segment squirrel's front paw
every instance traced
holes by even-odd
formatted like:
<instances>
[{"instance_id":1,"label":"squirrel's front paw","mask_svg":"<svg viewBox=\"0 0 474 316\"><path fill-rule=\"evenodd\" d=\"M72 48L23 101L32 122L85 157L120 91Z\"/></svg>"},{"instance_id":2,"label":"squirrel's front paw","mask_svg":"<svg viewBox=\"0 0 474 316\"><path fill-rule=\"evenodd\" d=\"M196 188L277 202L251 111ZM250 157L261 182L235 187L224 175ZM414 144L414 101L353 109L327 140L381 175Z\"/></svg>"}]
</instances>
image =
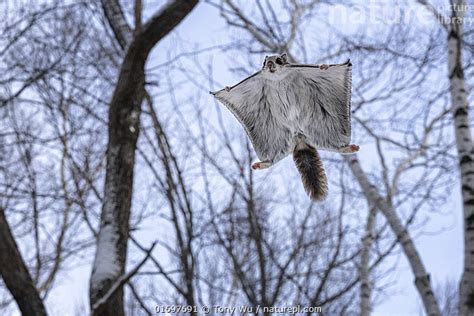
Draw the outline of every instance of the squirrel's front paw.
<instances>
[{"instance_id":1,"label":"squirrel's front paw","mask_svg":"<svg viewBox=\"0 0 474 316\"><path fill-rule=\"evenodd\" d=\"M322 64L318 67L322 70L326 70L330 67L326 64Z\"/></svg>"}]
</instances>

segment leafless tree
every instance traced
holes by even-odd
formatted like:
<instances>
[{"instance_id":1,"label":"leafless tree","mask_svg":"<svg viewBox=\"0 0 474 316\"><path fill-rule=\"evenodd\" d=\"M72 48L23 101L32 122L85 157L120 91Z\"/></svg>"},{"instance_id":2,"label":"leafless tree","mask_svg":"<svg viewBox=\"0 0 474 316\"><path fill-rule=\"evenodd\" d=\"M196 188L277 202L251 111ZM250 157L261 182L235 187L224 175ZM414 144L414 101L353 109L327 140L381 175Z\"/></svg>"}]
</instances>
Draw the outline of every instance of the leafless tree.
<instances>
[{"instance_id":1,"label":"leafless tree","mask_svg":"<svg viewBox=\"0 0 474 316\"><path fill-rule=\"evenodd\" d=\"M46 310L37 303L46 297L55 283L60 272L65 269L78 252L92 246L92 239L83 219L89 219L91 213L89 207L94 199L87 196L95 189L95 180L100 174L95 168L97 143L91 146L87 141L95 138L94 128L83 126L81 122L96 115L90 108L100 102L83 97L84 86L92 87L91 80L87 78L84 66L78 57L86 51L93 51L85 47L90 34L86 31L86 17L91 11L80 2L63 5L53 3L45 5L14 6L6 11L12 15L3 20L1 60L6 71L2 72L1 85L1 118L3 127L1 141L1 181L0 198L4 217L2 233L12 241L3 245L13 247L15 239L19 249L10 248L1 253L9 260L2 265L2 277L6 280L18 278L16 285L26 289L36 289L38 294L19 297L12 282L6 282L7 287L14 295L19 308L27 314L44 314ZM15 268L22 272L21 280L33 282L29 285L19 283L20 276L7 268ZM98 65L105 60L97 57L93 60ZM31 277L27 277L28 269ZM16 254L16 258L9 256Z\"/></svg>"},{"instance_id":2,"label":"leafless tree","mask_svg":"<svg viewBox=\"0 0 474 316\"><path fill-rule=\"evenodd\" d=\"M108 124L108 135L106 173L104 189L104 197L96 252L91 279L90 290L91 308L93 315L124 315L122 286L118 287L106 300L101 300L125 272L128 239L130 231L129 223L133 185L133 174L135 159L136 142L138 138L141 107L144 95L145 71L145 63L152 48L178 24L196 5L197 1L174 1L167 4L152 16L148 22L141 24L141 1L136 1L135 27L133 33L128 32L129 27L122 12L119 2L114 0L104 0L102 4L107 19L119 42L126 52L120 67L119 75L109 107Z\"/></svg>"},{"instance_id":3,"label":"leafless tree","mask_svg":"<svg viewBox=\"0 0 474 316\"><path fill-rule=\"evenodd\" d=\"M472 45L466 44L463 26L469 7L465 1L461 0L452 1L448 15L438 11L429 1L417 1L435 16L440 28L447 34L446 50L447 54L447 75L449 79L450 111L453 117L457 153L460 173L463 202L464 234L464 266L463 273L460 283L460 292L459 309L460 315L469 315L474 313L474 151L471 128L470 127L468 93L466 81L466 68L463 58L465 50L472 50Z\"/></svg>"},{"instance_id":4,"label":"leafless tree","mask_svg":"<svg viewBox=\"0 0 474 316\"><path fill-rule=\"evenodd\" d=\"M28 270L19 251L5 216L4 210L0 208L0 235L2 238L2 244L0 250L1 274L4 281L9 290L12 294L16 301L20 310L25 314L34 315L46 315L45 308L41 299Z\"/></svg>"}]
</instances>

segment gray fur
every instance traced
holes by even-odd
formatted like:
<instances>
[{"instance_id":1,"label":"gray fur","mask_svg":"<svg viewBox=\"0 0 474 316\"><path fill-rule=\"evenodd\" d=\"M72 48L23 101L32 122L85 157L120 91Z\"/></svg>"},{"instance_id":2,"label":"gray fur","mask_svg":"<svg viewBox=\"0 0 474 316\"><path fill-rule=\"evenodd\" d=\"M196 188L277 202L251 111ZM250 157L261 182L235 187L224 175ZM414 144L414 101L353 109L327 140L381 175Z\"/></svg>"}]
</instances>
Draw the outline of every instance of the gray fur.
<instances>
[{"instance_id":1,"label":"gray fur","mask_svg":"<svg viewBox=\"0 0 474 316\"><path fill-rule=\"evenodd\" d=\"M217 99L227 106L244 127L251 141L259 159L276 162L291 154L296 144L296 137L304 137L306 142L313 147L335 151L349 144L351 133L350 114L351 84L351 65L350 60L343 64L329 65L329 69L323 70L316 65L309 65L289 64L279 65L274 72L270 72L265 66L268 60L275 61L279 56L266 57L263 69L232 87L212 93Z\"/></svg>"}]
</instances>

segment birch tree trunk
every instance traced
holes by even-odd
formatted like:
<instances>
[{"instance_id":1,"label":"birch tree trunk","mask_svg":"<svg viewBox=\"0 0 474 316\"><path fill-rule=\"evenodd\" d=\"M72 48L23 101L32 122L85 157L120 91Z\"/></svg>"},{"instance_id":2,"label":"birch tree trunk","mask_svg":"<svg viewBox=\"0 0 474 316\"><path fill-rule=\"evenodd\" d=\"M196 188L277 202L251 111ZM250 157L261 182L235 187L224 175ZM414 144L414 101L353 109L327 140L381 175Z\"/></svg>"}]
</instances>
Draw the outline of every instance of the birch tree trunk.
<instances>
[{"instance_id":1,"label":"birch tree trunk","mask_svg":"<svg viewBox=\"0 0 474 316\"><path fill-rule=\"evenodd\" d=\"M377 207L384 215L393 232L396 236L410 265L412 271L415 276L415 285L421 297L427 316L441 316L440 308L434 294L429 275L426 270L424 265L408 231L402 223L396 212L390 204L379 195L373 184L371 183L362 169L356 155L343 156L362 189L369 204Z\"/></svg>"},{"instance_id":2,"label":"birch tree trunk","mask_svg":"<svg viewBox=\"0 0 474 316\"><path fill-rule=\"evenodd\" d=\"M448 35L448 65L450 85L451 105L451 111L453 116L457 149L458 153L462 196L463 200L464 232L464 268L460 283L460 295L459 308L461 316L468 315L474 315L474 152L469 118L467 94L465 86L465 78L464 69L462 63L462 53L463 21L466 4L464 0L454 0L453 7L450 31Z\"/></svg>"},{"instance_id":3,"label":"birch tree trunk","mask_svg":"<svg viewBox=\"0 0 474 316\"><path fill-rule=\"evenodd\" d=\"M143 97L145 76L144 71L145 62L152 48L165 36L179 24L196 5L198 1L177 0L168 3L147 22L139 31L134 33L121 66L120 73L110 105L109 111L107 159L104 200L101 216L101 227L98 235L97 246L90 283L90 294L91 314L96 315L124 315L123 296L122 286L112 295L96 311L92 308L109 290L120 277L125 274L125 268L129 230L129 222L133 184L133 171L135 160L135 151L140 127L139 119ZM107 17L113 19L122 14L118 0L103 1L109 3L111 8L119 9ZM112 28L117 37L117 30L113 25L119 25L122 30L124 25L111 23ZM122 39L121 46L126 44Z\"/></svg>"},{"instance_id":4,"label":"birch tree trunk","mask_svg":"<svg viewBox=\"0 0 474 316\"><path fill-rule=\"evenodd\" d=\"M14 298L19 308L23 315L41 316L46 315L46 311L42 301L29 272L23 260L6 219L4 210L0 207L0 274L6 286Z\"/></svg>"},{"instance_id":5,"label":"birch tree trunk","mask_svg":"<svg viewBox=\"0 0 474 316\"><path fill-rule=\"evenodd\" d=\"M360 310L361 316L370 316L372 311L371 304L371 289L369 269L370 251L374 238L373 234L374 229L377 210L374 205L370 207L368 214L367 222L366 227L366 234L363 238L362 243L362 248L360 258Z\"/></svg>"}]
</instances>

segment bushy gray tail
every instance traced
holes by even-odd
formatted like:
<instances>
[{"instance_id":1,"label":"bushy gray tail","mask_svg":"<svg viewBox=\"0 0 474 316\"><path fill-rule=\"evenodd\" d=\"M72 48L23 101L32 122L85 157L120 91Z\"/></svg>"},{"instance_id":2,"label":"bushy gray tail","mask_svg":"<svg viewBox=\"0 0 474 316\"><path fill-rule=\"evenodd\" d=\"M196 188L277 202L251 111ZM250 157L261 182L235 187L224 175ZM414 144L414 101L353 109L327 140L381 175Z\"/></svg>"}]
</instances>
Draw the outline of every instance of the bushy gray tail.
<instances>
[{"instance_id":1,"label":"bushy gray tail","mask_svg":"<svg viewBox=\"0 0 474 316\"><path fill-rule=\"evenodd\" d=\"M323 165L317 150L303 141L300 141L294 150L293 155L296 166L301 176L305 190L311 199L319 201L324 200L327 196L328 191L327 180Z\"/></svg>"}]
</instances>

